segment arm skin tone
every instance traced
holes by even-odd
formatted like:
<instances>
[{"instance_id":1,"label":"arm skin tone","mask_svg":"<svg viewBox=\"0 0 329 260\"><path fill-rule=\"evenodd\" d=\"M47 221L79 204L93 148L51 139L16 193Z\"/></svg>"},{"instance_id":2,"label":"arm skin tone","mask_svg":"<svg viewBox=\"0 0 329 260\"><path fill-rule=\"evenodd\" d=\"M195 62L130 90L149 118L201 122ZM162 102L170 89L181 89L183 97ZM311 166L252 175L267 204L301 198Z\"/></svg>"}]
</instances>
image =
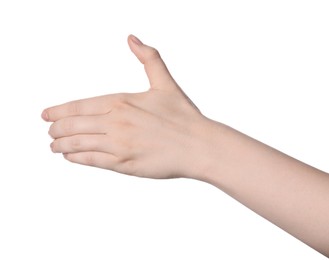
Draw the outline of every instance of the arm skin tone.
<instances>
[{"instance_id":1,"label":"arm skin tone","mask_svg":"<svg viewBox=\"0 0 329 260\"><path fill-rule=\"evenodd\" d=\"M42 114L44 121L52 122L49 133L54 140L51 144L52 152L62 153L67 161L111 170L125 174L150 178L172 178L179 177L192 178L212 184L276 225L323 254L329 257L329 175L284 154L223 124L211 120L204 116L185 94L172 77L157 50L144 44L132 35L127 38L130 49L144 66L151 87L147 92L132 94L115 94L75 101L45 109Z\"/></svg>"}]
</instances>

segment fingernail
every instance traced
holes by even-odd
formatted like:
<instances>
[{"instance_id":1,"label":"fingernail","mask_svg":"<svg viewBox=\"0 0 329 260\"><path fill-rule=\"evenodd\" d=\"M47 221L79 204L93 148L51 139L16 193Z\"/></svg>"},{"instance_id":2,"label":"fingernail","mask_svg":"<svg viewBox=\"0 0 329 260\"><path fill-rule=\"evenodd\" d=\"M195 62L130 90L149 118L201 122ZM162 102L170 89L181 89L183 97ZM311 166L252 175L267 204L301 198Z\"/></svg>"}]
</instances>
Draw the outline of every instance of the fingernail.
<instances>
[{"instance_id":1,"label":"fingernail","mask_svg":"<svg viewBox=\"0 0 329 260\"><path fill-rule=\"evenodd\" d=\"M47 112L46 111L45 109L42 113L41 117L46 121L49 121L49 117Z\"/></svg>"},{"instance_id":2,"label":"fingernail","mask_svg":"<svg viewBox=\"0 0 329 260\"><path fill-rule=\"evenodd\" d=\"M131 36L131 40L136 44L140 46L144 44L136 37L137 36L131 35Z\"/></svg>"}]
</instances>

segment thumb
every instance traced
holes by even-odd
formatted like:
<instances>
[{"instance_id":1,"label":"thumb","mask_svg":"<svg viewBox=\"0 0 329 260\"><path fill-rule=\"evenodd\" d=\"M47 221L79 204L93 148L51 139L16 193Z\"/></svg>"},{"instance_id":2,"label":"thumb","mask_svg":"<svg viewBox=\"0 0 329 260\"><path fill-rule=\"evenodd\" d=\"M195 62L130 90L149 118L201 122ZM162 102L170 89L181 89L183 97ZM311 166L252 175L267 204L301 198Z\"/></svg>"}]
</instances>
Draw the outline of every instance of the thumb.
<instances>
[{"instance_id":1,"label":"thumb","mask_svg":"<svg viewBox=\"0 0 329 260\"><path fill-rule=\"evenodd\" d=\"M159 53L155 48L148 46L144 44L136 37L130 34L128 38L128 43L131 50L143 65L150 83L151 89L168 89L175 88L177 85L172 77L169 72L166 66Z\"/></svg>"}]
</instances>

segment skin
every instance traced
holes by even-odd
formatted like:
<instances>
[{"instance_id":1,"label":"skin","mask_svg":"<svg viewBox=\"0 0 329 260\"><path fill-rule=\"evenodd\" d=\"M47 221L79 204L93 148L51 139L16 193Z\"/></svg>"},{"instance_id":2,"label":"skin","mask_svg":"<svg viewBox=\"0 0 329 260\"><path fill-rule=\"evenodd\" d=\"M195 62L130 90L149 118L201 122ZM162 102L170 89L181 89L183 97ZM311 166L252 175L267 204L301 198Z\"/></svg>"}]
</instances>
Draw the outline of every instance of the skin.
<instances>
[{"instance_id":1,"label":"skin","mask_svg":"<svg viewBox=\"0 0 329 260\"><path fill-rule=\"evenodd\" d=\"M181 89L172 77L157 50L144 44L131 34L128 38L129 47L143 65L150 83L150 88L147 92L132 94L121 93L74 101L45 109L41 115L44 120L52 123L49 130L50 136L54 139L50 146L53 152L62 154L70 162L102 168L125 174L150 178L172 178L181 177L197 179L214 185L257 213L310 246L324 255L329 256L329 175L321 171L282 153L221 123L212 120L204 116Z\"/></svg>"}]
</instances>

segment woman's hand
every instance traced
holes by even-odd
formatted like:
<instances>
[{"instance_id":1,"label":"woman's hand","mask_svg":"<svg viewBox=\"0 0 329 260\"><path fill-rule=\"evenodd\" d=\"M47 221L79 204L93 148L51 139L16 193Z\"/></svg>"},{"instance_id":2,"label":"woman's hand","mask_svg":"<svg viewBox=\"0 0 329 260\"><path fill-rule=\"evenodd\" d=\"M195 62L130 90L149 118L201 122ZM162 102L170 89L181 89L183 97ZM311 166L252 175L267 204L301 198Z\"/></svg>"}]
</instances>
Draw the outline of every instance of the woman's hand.
<instances>
[{"instance_id":1,"label":"woman's hand","mask_svg":"<svg viewBox=\"0 0 329 260\"><path fill-rule=\"evenodd\" d=\"M157 50L144 44L133 36L129 36L128 41L130 48L144 66L151 88L146 92L134 94L114 94L70 102L65 104L45 109L42 115L44 120L54 122L50 128L49 133L54 139L51 145L52 152L63 153L65 158L71 162L103 168L131 175L154 178L191 177L196 176L197 172L203 170L199 158L200 151L205 145L207 138L206 126L211 122L203 116L196 107L180 88L171 76Z\"/></svg>"},{"instance_id":2,"label":"woman's hand","mask_svg":"<svg viewBox=\"0 0 329 260\"><path fill-rule=\"evenodd\" d=\"M108 169L127 174L152 178L186 177L198 179L212 184L221 189L243 204L325 255L329 257L329 203L329 175L319 170L290 157L231 128L205 118L174 81L156 50L143 44L131 35L128 40L131 50L144 65L151 87L147 92L136 94L118 94L77 101L46 109L41 116L47 121L55 122L51 125L49 133L55 139L51 146L54 152L63 153L69 161Z\"/></svg>"}]
</instances>

